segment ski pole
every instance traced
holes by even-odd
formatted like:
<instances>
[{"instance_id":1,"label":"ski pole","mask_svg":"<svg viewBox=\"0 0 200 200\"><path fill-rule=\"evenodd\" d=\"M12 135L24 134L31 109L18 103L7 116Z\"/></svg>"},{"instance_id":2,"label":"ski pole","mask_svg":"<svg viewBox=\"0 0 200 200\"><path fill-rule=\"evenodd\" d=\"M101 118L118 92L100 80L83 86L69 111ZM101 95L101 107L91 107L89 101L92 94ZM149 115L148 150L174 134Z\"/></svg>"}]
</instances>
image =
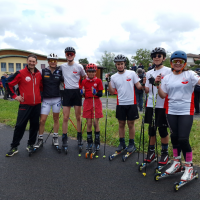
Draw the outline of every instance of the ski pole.
<instances>
[{"instance_id":1,"label":"ski pole","mask_svg":"<svg viewBox=\"0 0 200 200\"><path fill-rule=\"evenodd\" d=\"M105 128L105 138L104 149L104 153L103 158L107 157L106 156L105 153L106 143L106 139L107 125L107 118L108 104L108 92L107 90L107 94L106 105L106 115Z\"/></svg>"}]
</instances>

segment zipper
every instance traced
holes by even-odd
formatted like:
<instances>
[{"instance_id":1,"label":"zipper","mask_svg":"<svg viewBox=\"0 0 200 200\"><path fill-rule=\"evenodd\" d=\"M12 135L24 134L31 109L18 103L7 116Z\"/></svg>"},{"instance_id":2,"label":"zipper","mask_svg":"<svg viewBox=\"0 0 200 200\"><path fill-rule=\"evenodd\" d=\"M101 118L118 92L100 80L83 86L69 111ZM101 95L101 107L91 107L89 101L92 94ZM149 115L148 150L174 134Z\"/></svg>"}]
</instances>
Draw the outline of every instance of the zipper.
<instances>
[{"instance_id":1,"label":"zipper","mask_svg":"<svg viewBox=\"0 0 200 200\"><path fill-rule=\"evenodd\" d=\"M33 91L34 101L34 105L35 103L35 98L34 85L34 78L32 74L33 73L31 73L33 81Z\"/></svg>"}]
</instances>

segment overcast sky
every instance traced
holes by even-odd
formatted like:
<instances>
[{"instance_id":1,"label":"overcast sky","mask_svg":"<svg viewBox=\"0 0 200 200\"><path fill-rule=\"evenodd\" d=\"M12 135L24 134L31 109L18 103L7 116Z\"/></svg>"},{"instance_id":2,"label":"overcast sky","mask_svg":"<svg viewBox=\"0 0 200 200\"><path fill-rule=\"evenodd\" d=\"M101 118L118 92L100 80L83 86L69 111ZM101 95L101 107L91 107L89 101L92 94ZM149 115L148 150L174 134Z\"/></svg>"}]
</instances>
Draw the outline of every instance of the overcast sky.
<instances>
[{"instance_id":1,"label":"overcast sky","mask_svg":"<svg viewBox=\"0 0 200 200\"><path fill-rule=\"evenodd\" d=\"M164 47L168 52L172 52L176 50L183 50L189 53L200 54L200 21L199 0L193 0L188 1L180 0L170 0L166 1L146 0L67 0L36 0L32 1L22 0L0 0L0 49L10 48L26 50L46 55L50 53L55 53L60 57L65 57L64 50L67 46L72 46L77 50L76 60L83 58L88 58L89 62L95 62L100 59L105 51L112 52L116 54L123 54L130 58L134 55L137 49L144 48L151 50L158 46Z\"/></svg>"}]
</instances>

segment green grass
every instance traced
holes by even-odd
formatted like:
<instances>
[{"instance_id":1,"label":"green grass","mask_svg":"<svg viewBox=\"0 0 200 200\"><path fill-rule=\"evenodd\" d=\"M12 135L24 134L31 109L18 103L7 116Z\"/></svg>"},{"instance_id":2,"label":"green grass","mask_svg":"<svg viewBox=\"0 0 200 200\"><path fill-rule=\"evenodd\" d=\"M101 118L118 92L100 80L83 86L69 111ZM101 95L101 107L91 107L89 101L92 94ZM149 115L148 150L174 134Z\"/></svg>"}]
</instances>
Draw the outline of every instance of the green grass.
<instances>
[{"instance_id":1,"label":"green grass","mask_svg":"<svg viewBox=\"0 0 200 200\"><path fill-rule=\"evenodd\" d=\"M16 126L15 125L17 116L18 108L19 103L15 101L6 101L2 99L0 99L0 108L1 106L0 115L0 123L3 123L12 127ZM110 145L114 146L118 146L119 142L118 137L119 139L118 132L118 122L116 118L115 117L115 111L111 110L108 110L107 133L107 144ZM193 151L193 162L198 165L200 164L199 160L200 150L200 133L199 135L200 129L200 120L194 120L190 136L190 143L192 147ZM140 134L141 126L141 117L140 115L140 119L136 120L135 123L135 131L136 129L135 139L136 147L140 146L139 145ZM100 124L101 136L101 142L104 143L105 137L104 139L105 129L105 120L106 113L105 109L103 112L104 116L105 117L99 120ZM53 123L52 114L53 113L51 113L47 120L45 127L45 131L49 133L51 131ZM69 122L68 132L70 136L75 137L77 133L75 129L71 123ZM145 151L147 150L148 144L148 125L145 125ZM76 124L75 116L74 114L74 110L72 107L70 117L72 121ZM59 133L61 136L62 132L62 121L63 117L61 112ZM128 146L128 137L129 139L128 128L126 124L126 131L125 133L126 143ZM170 142L169 147L169 153L171 157L172 155L172 146ZM86 140L87 135L86 131L86 127L83 133L83 139ZM160 148L161 144L159 135L158 137L158 141L159 153L160 155ZM87 120L83 119L83 128ZM29 126L30 125L27 125L27 130ZM141 146L141 150L142 152L142 148Z\"/></svg>"}]
</instances>

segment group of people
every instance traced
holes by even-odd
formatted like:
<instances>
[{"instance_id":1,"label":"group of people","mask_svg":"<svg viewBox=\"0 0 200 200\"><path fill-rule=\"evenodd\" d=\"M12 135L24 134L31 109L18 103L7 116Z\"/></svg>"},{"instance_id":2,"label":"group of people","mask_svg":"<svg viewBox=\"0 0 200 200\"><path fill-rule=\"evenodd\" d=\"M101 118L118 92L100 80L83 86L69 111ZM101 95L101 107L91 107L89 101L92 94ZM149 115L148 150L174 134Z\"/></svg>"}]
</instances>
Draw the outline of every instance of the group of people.
<instances>
[{"instance_id":1,"label":"group of people","mask_svg":"<svg viewBox=\"0 0 200 200\"><path fill-rule=\"evenodd\" d=\"M105 76L107 81L110 94L114 94L117 90L117 97L116 116L119 126L119 145L116 151L120 152L125 149L129 152L135 152L135 120L139 118L135 90L141 91L147 94L147 100L142 104L145 109L145 115L144 122L148 124L149 143L147 156L144 161L150 163L155 157L156 130L158 129L161 139L161 156L159 161L159 165L166 165L169 160L168 148L169 138L167 129L169 126L171 133L171 142L173 146L173 151L174 161L166 173L171 174L176 173L181 168L181 151L185 160L185 171L181 179L183 181L191 180L193 175L192 150L189 141L189 136L193 121L194 109L194 89L195 85L200 84L200 79L198 75L192 71L186 69L187 57L186 53L182 51L175 51L170 57L171 68L165 67L163 63L166 57L166 52L164 48L159 47L152 50L151 57L155 67L147 72L141 82L140 71L138 75L132 70L126 70L126 57L120 54L115 57L114 62L118 72L110 77L108 73ZM85 71L82 65L74 62L76 52L73 47L66 47L65 52L67 62L58 67L57 64L58 57L54 54L50 54L47 58L49 66L39 71L36 69L37 59L36 55L29 55L27 59L27 65L24 69L17 72L6 81L7 89L12 97L16 100L20 102L17 119L10 151L5 156L12 156L18 152L17 148L22 138L28 121L30 121L29 139L27 147L28 151L35 144L35 147L40 147L43 142L43 135L45 123L51 108L53 112L54 126L53 143L58 145L59 114L62 103L59 91L59 84L64 81L63 106L63 122L62 127L63 133L62 137L63 147L67 146L68 138L68 124L71 106L74 106L77 123L77 135L78 145L82 145L81 109L82 103L82 96L85 97L83 108L83 118L87 118L87 148L93 148L100 150L100 138L99 119L103 117L101 99L103 87L102 81L96 77L97 67L95 64L88 64ZM129 143L127 148L125 141L125 125L127 121L129 132ZM19 85L20 95L16 95L12 87L17 84ZM94 119L95 135L94 143L92 137L92 119ZM41 107L41 90L43 93L43 99ZM36 144L37 134L39 129L38 140ZM155 124L152 123L155 117Z\"/></svg>"}]
</instances>

